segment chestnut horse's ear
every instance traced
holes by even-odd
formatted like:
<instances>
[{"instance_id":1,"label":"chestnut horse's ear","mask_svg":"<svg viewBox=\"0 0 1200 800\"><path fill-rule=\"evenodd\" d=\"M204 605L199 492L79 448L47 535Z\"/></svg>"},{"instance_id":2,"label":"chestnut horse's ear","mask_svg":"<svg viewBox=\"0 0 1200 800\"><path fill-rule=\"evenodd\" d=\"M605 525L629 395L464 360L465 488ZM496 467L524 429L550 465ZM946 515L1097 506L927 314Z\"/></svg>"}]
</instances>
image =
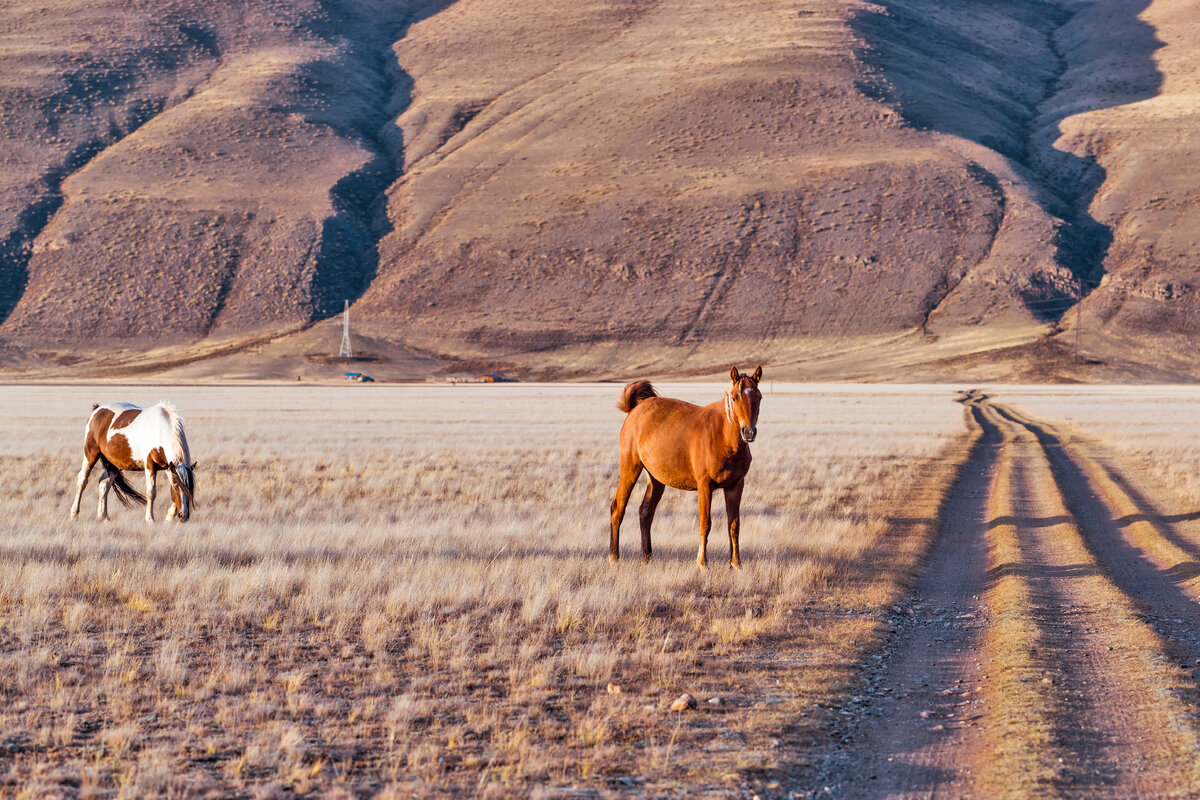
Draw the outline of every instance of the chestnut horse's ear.
<instances>
[{"instance_id":1,"label":"chestnut horse's ear","mask_svg":"<svg viewBox=\"0 0 1200 800\"><path fill-rule=\"evenodd\" d=\"M736 366L731 368L731 380L736 383L739 379L739 374L738 370Z\"/></svg>"},{"instance_id":2,"label":"chestnut horse's ear","mask_svg":"<svg viewBox=\"0 0 1200 800\"><path fill-rule=\"evenodd\" d=\"M756 369L752 377L753 382L757 385L760 381L762 376L762 368L760 364Z\"/></svg>"}]
</instances>

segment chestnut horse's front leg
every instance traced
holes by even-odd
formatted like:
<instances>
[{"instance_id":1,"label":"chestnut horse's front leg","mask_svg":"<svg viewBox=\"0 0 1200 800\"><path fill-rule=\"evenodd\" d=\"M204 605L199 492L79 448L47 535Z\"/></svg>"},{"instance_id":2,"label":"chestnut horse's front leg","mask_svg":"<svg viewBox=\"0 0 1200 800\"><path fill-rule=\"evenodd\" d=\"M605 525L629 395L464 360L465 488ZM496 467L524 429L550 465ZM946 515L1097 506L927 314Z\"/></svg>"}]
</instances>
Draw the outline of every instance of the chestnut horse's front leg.
<instances>
[{"instance_id":1,"label":"chestnut horse's front leg","mask_svg":"<svg viewBox=\"0 0 1200 800\"><path fill-rule=\"evenodd\" d=\"M730 563L732 568L740 570L740 562L738 542L740 523L740 502L744 485L744 479L731 487L724 489L725 502L730 542Z\"/></svg>"},{"instance_id":2,"label":"chestnut horse's front leg","mask_svg":"<svg viewBox=\"0 0 1200 800\"><path fill-rule=\"evenodd\" d=\"M712 483L706 480L701 480L697 485L699 512L699 533L700 539L697 560L697 564L700 569L707 569L706 548L711 522L711 509Z\"/></svg>"},{"instance_id":3,"label":"chestnut horse's front leg","mask_svg":"<svg viewBox=\"0 0 1200 800\"><path fill-rule=\"evenodd\" d=\"M619 531L629 497L643 468L641 463L621 463L620 468L620 475L616 494L611 506L611 528L609 561L615 563L619 560Z\"/></svg>"}]
</instances>

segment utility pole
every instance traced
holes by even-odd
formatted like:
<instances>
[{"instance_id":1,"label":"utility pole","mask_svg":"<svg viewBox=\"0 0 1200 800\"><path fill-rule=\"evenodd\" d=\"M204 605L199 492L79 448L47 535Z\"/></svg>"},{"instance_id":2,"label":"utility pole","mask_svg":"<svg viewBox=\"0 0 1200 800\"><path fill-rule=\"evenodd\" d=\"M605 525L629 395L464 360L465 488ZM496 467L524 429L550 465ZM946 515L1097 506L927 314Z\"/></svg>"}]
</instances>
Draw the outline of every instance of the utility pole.
<instances>
[{"instance_id":1,"label":"utility pole","mask_svg":"<svg viewBox=\"0 0 1200 800\"><path fill-rule=\"evenodd\" d=\"M1080 275L1075 277L1079 279L1079 300L1075 300L1075 363L1079 363L1079 332L1084 324L1084 312L1082 312L1082 306L1084 306L1084 276Z\"/></svg>"},{"instance_id":2,"label":"utility pole","mask_svg":"<svg viewBox=\"0 0 1200 800\"><path fill-rule=\"evenodd\" d=\"M350 342L349 313L349 305L348 300L344 300L343 327L343 334L339 353L339 357L352 358L352 350Z\"/></svg>"}]
</instances>

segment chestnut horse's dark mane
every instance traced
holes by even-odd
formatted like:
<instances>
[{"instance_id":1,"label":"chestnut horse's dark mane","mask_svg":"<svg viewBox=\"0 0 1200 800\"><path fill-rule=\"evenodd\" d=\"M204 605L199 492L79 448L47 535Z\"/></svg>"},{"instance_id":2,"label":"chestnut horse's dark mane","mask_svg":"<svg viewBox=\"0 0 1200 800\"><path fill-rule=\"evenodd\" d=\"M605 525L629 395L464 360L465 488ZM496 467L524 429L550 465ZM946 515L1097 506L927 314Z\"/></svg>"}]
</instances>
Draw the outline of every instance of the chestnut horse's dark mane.
<instances>
[{"instance_id":1,"label":"chestnut horse's dark mane","mask_svg":"<svg viewBox=\"0 0 1200 800\"><path fill-rule=\"evenodd\" d=\"M629 413L641 401L648 398L659 396L649 380L639 380L625 386L616 407L625 413Z\"/></svg>"}]
</instances>

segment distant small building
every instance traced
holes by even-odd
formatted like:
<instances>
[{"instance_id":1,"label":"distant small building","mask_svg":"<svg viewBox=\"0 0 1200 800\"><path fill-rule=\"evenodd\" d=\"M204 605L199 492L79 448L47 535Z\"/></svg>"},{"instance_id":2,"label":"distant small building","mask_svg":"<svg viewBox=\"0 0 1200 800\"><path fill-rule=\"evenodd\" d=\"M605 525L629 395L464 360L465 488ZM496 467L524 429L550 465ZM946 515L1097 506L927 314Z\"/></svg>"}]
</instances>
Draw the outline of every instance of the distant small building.
<instances>
[{"instance_id":1,"label":"distant small building","mask_svg":"<svg viewBox=\"0 0 1200 800\"><path fill-rule=\"evenodd\" d=\"M477 376L449 376L444 378L432 377L427 378L426 382L441 382L453 384L485 384L497 383L518 382L518 379L494 374L488 374Z\"/></svg>"}]
</instances>

